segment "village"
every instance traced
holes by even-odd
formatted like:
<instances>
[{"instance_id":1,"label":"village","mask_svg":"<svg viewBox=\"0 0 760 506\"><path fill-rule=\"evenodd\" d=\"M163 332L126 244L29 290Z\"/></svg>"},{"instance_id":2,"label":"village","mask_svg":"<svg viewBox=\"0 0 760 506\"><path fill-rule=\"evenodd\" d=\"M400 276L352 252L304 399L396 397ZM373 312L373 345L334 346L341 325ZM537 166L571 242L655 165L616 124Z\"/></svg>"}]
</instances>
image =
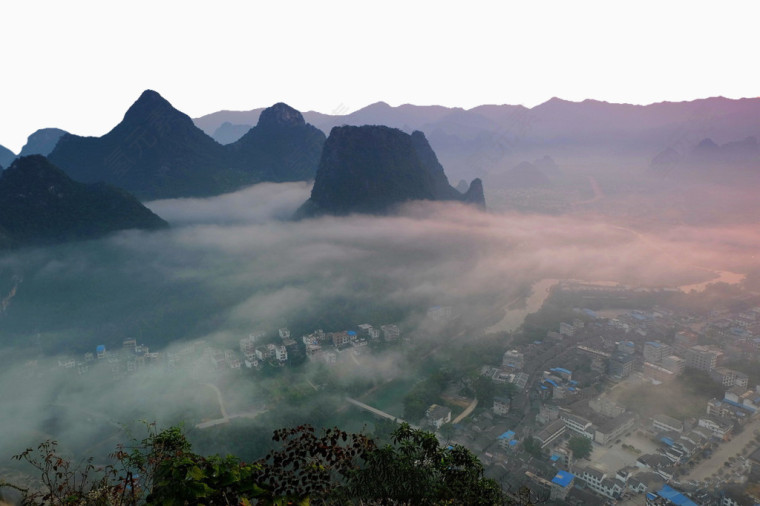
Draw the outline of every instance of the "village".
<instances>
[{"instance_id":1,"label":"village","mask_svg":"<svg viewBox=\"0 0 760 506\"><path fill-rule=\"evenodd\" d=\"M756 364L760 355L760 306L738 311L715 311L704 315L655 304L651 309L611 310L572 309L573 317L561 322L541 339L506 341L500 360L479 366L478 380L449 381L446 392L428 406L420 420L401 412L387 413L386 408L348 398L356 408L399 422L403 421L435 432L444 444L461 444L477 455L486 466L487 474L512 491L526 486L542 499L559 504L751 504L760 494L760 388ZM330 368L338 364L350 364L359 369L373 358L373 345L408 346L413 338L404 334L396 324L363 324L338 332L315 331L295 338L286 327L273 332L257 331L239 339L238 348L219 349L200 341L165 353L153 351L132 339L124 341L121 349L112 351L100 346L80 359L59 360L59 367L85 374L96 365L108 366L115 377L136 373L145 367L177 368L182 364L230 375L237 371L272 371L308 362ZM632 293L628 288L564 282L555 287L555 294L567 293L592 303L597 298L626 298ZM457 317L450 307L436 307L430 309L427 316L443 326ZM486 380L490 387L477 389L473 384ZM467 393L454 385L470 382Z\"/></svg>"}]
</instances>

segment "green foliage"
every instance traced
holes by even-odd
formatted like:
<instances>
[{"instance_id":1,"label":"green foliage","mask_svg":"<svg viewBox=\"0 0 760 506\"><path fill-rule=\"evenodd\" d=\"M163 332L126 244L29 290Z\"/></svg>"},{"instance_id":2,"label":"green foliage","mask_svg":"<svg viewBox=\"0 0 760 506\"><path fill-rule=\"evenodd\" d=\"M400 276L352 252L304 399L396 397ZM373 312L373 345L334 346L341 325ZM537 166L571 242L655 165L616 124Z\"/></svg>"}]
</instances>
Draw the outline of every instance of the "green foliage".
<instances>
[{"instance_id":1,"label":"green foliage","mask_svg":"<svg viewBox=\"0 0 760 506\"><path fill-rule=\"evenodd\" d=\"M573 453L573 456L577 459L582 459L587 457L591 454L592 450L592 445L591 440L582 436L574 436L569 439L568 446Z\"/></svg>"},{"instance_id":2,"label":"green foliage","mask_svg":"<svg viewBox=\"0 0 760 506\"><path fill-rule=\"evenodd\" d=\"M153 425L148 425L148 436L127 446L120 446L114 454L117 465L107 467L98 473L90 461L80 468L57 454L55 442L44 442L36 451L29 449L14 458L31 463L41 474L42 491L30 491L2 482L0 486L13 487L23 493L23 504L114 505L159 504L164 505L233 504L419 504L507 504L509 500L494 481L484 478L482 465L472 453L460 446L442 447L434 435L403 424L393 431L390 443L379 448L369 437L333 429L317 434L313 428L305 426L275 431L273 438L280 446L255 463L246 463L233 456L203 456L193 453L189 443L180 429L174 427L158 432Z\"/></svg>"},{"instance_id":3,"label":"green foliage","mask_svg":"<svg viewBox=\"0 0 760 506\"><path fill-rule=\"evenodd\" d=\"M522 449L535 458L541 459L546 456L541 447L540 443L536 439L532 437L528 437L523 441L522 445Z\"/></svg>"},{"instance_id":4,"label":"green foliage","mask_svg":"<svg viewBox=\"0 0 760 506\"><path fill-rule=\"evenodd\" d=\"M404 412L404 418L411 421L416 421L421 419L430 405L437 402L447 383L449 377L444 371L438 371L429 378L415 385L407 395L403 398Z\"/></svg>"},{"instance_id":5,"label":"green foliage","mask_svg":"<svg viewBox=\"0 0 760 506\"><path fill-rule=\"evenodd\" d=\"M489 378L485 376L478 376L473 385L474 391L480 405L485 407L489 407L493 405L493 400L496 393L496 388L494 382Z\"/></svg>"},{"instance_id":6,"label":"green foliage","mask_svg":"<svg viewBox=\"0 0 760 506\"><path fill-rule=\"evenodd\" d=\"M459 445L445 448L440 445L434 435L428 432L413 429L407 424L403 424L393 433L393 443L367 453L364 466L354 472L346 487L349 497L374 503L378 502L394 504L473 504L494 505L506 503L506 498L495 481L483 477L483 466L470 451Z\"/></svg>"}]
</instances>

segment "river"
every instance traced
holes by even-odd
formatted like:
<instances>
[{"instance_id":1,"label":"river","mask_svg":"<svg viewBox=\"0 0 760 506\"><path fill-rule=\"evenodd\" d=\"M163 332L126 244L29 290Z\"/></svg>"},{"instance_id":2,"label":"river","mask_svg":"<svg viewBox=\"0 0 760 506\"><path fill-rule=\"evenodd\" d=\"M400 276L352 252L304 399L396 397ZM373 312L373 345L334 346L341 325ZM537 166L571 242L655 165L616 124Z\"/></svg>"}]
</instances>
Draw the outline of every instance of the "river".
<instances>
[{"instance_id":1,"label":"river","mask_svg":"<svg viewBox=\"0 0 760 506\"><path fill-rule=\"evenodd\" d=\"M538 311L551 293L551 289L563 280L555 279L542 279L533 284L531 294L525 301L523 307L513 309L513 306L519 305L521 301L519 297L512 300L505 307L506 313L503 319L496 324L486 329L486 332L497 332L514 331L521 325L528 314ZM699 292L704 291L709 283L721 282L732 284L738 284L745 278L744 274L727 271L717 271L711 271L716 275L707 281L693 284L677 286L679 290L687 293L693 290ZM594 281L566 280L599 285L618 285L619 283L607 281Z\"/></svg>"}]
</instances>

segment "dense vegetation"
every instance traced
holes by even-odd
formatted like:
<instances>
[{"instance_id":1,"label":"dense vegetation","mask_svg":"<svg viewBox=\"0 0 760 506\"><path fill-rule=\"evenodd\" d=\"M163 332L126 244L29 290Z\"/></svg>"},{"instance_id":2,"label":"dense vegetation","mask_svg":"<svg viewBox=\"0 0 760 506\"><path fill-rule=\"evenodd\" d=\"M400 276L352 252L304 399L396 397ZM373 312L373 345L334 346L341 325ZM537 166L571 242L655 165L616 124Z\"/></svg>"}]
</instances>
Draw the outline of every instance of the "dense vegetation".
<instances>
[{"instance_id":1,"label":"dense vegetation","mask_svg":"<svg viewBox=\"0 0 760 506\"><path fill-rule=\"evenodd\" d=\"M202 456L194 453L182 431L175 427L158 432L152 426L147 438L119 448L113 455L117 464L100 470L89 461L80 468L59 455L54 442L45 442L35 450L29 449L13 458L30 463L40 474L40 489L30 490L4 483L0 486L21 492L24 504L65 504L74 505L107 504L129 505L140 504L479 504L487 505L514 504L514 500L506 495L494 481L484 478L482 465L466 448L459 446L442 447L433 434L412 429L404 423L393 431L390 443L381 446L364 435L347 433L338 429L324 430L320 435L309 425L275 431L273 439L281 445L257 462L247 463L233 456Z\"/></svg>"}]
</instances>

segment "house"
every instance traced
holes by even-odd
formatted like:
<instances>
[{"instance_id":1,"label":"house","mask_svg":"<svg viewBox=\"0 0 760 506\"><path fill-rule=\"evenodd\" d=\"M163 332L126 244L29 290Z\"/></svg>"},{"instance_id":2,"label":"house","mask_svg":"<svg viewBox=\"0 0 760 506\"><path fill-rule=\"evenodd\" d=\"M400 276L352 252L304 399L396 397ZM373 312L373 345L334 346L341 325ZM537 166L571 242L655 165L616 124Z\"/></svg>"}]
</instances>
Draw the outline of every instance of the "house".
<instances>
[{"instance_id":1,"label":"house","mask_svg":"<svg viewBox=\"0 0 760 506\"><path fill-rule=\"evenodd\" d=\"M505 432L498 436L497 440L500 446L505 449L510 449L510 442L515 441L515 432L510 430Z\"/></svg>"},{"instance_id":2,"label":"house","mask_svg":"<svg viewBox=\"0 0 760 506\"><path fill-rule=\"evenodd\" d=\"M277 346L275 349L275 356L276 360L280 362L281 364L287 361L288 359L288 354L287 350L285 346Z\"/></svg>"},{"instance_id":3,"label":"house","mask_svg":"<svg viewBox=\"0 0 760 506\"><path fill-rule=\"evenodd\" d=\"M425 416L427 422L437 430L444 424L451 422L451 409L447 407L434 404L427 409Z\"/></svg>"},{"instance_id":4,"label":"house","mask_svg":"<svg viewBox=\"0 0 760 506\"><path fill-rule=\"evenodd\" d=\"M611 377L621 379L627 377L631 373L633 368L634 356L631 354L624 353L617 350L609 359L608 368L608 373Z\"/></svg>"},{"instance_id":5,"label":"house","mask_svg":"<svg viewBox=\"0 0 760 506\"><path fill-rule=\"evenodd\" d=\"M560 470L551 481L550 496L550 500L564 500L567 496L570 490L573 488L575 476L567 471Z\"/></svg>"},{"instance_id":6,"label":"house","mask_svg":"<svg viewBox=\"0 0 760 506\"><path fill-rule=\"evenodd\" d=\"M734 425L733 421L724 418L712 417L705 417L698 420L698 426L709 430L714 436L724 440L729 439L731 433Z\"/></svg>"},{"instance_id":7,"label":"house","mask_svg":"<svg viewBox=\"0 0 760 506\"><path fill-rule=\"evenodd\" d=\"M344 331L342 332L338 332L330 333L329 335L335 348L340 348L347 345L351 342L348 332Z\"/></svg>"},{"instance_id":8,"label":"house","mask_svg":"<svg viewBox=\"0 0 760 506\"><path fill-rule=\"evenodd\" d=\"M605 473L596 469L588 467L576 471L576 478L584 482L586 486L595 492L606 497L613 499L619 498L624 489L625 484L617 480L607 478Z\"/></svg>"},{"instance_id":9,"label":"house","mask_svg":"<svg viewBox=\"0 0 760 506\"><path fill-rule=\"evenodd\" d=\"M663 485L663 487L652 495L657 497L652 499L647 497L647 504L662 504L667 505L690 506L697 506L697 504L691 500L682 493L674 489L668 485ZM662 500L658 502L655 502L657 498Z\"/></svg>"},{"instance_id":10,"label":"house","mask_svg":"<svg viewBox=\"0 0 760 506\"><path fill-rule=\"evenodd\" d=\"M499 415L505 415L509 413L510 408L511 404L511 400L507 397L494 397L493 401L493 405L492 409L494 414Z\"/></svg>"},{"instance_id":11,"label":"house","mask_svg":"<svg viewBox=\"0 0 760 506\"><path fill-rule=\"evenodd\" d=\"M382 325L381 329L383 336L384 341L397 341L400 336L400 331L397 325L393 324L389 324L387 325Z\"/></svg>"},{"instance_id":12,"label":"house","mask_svg":"<svg viewBox=\"0 0 760 506\"><path fill-rule=\"evenodd\" d=\"M505 352L502 358L502 369L510 369L518 371L522 369L524 365L524 354L514 349Z\"/></svg>"}]
</instances>

